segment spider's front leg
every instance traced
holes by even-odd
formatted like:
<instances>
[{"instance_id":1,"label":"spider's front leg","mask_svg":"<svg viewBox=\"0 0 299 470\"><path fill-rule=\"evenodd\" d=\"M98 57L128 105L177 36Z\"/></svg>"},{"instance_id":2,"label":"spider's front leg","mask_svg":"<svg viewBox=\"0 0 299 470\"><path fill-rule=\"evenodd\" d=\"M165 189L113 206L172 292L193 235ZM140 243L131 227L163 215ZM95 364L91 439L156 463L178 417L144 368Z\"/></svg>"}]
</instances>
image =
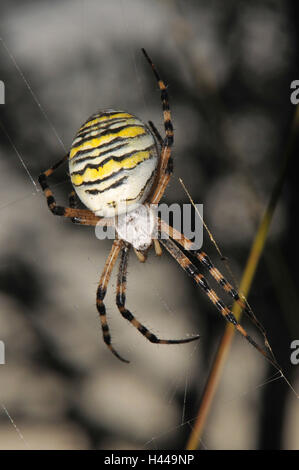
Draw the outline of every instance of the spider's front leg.
<instances>
[{"instance_id":1,"label":"spider's front leg","mask_svg":"<svg viewBox=\"0 0 299 470\"><path fill-rule=\"evenodd\" d=\"M159 338L148 330L144 325L140 323L126 307L126 296L127 274L128 257L129 255L130 245L126 243L122 249L118 275L117 286L116 303L119 310L122 316L132 324L141 334L147 338L150 342L158 344L176 344L187 343L195 340L199 338L199 335L186 339L172 340L159 339Z\"/></svg>"},{"instance_id":2,"label":"spider's front leg","mask_svg":"<svg viewBox=\"0 0 299 470\"><path fill-rule=\"evenodd\" d=\"M162 137L159 132L158 130L152 121L148 121L149 126L152 132L156 138L159 143L161 148L163 147L164 143Z\"/></svg>"},{"instance_id":3,"label":"spider's front leg","mask_svg":"<svg viewBox=\"0 0 299 470\"><path fill-rule=\"evenodd\" d=\"M154 183L152 192L148 199L151 204L158 204L163 195L168 184L173 170L173 163L171 154L174 138L174 132L171 117L167 87L163 80L161 78L155 66L146 51L142 49L144 55L151 67L157 82L159 88L161 92L161 97L165 132L166 136L163 141L158 131L151 121L149 123L152 131L155 135L157 139L162 146L160 159L156 179Z\"/></svg>"}]
</instances>

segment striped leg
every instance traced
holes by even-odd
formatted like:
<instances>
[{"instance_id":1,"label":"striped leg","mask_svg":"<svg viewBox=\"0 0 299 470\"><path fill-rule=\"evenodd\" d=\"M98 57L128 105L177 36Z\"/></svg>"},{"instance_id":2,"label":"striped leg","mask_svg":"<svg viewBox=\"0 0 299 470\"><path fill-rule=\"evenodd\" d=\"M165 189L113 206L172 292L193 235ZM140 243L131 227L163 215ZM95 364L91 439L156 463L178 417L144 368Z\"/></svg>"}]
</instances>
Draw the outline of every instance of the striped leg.
<instances>
[{"instance_id":1,"label":"striped leg","mask_svg":"<svg viewBox=\"0 0 299 470\"><path fill-rule=\"evenodd\" d=\"M158 130L155 125L154 125L152 121L148 121L149 126L152 132L156 138L159 143L161 147L162 148L164 144L163 140Z\"/></svg>"},{"instance_id":2,"label":"striped leg","mask_svg":"<svg viewBox=\"0 0 299 470\"><path fill-rule=\"evenodd\" d=\"M88 222L87 225L96 225L102 218L95 216L93 212L86 209L80 209L69 207L58 206L55 199L54 195L48 184L47 180L50 175L68 159L68 154L63 159L58 162L49 169L41 174L38 179L40 185L46 197L48 206L51 212L55 215L71 218L77 218L83 221Z\"/></svg>"},{"instance_id":3,"label":"striped leg","mask_svg":"<svg viewBox=\"0 0 299 470\"><path fill-rule=\"evenodd\" d=\"M126 285L128 257L129 253L130 245L126 244L122 250L118 276L117 287L116 303L120 312L122 316L130 322L136 329L152 343L165 344L176 344L187 343L195 340L199 338L198 335L191 338L186 339L174 340L170 340L160 339L152 333L133 316L131 312L127 309L125 305L126 301Z\"/></svg>"},{"instance_id":4,"label":"striped leg","mask_svg":"<svg viewBox=\"0 0 299 470\"><path fill-rule=\"evenodd\" d=\"M181 233L174 228L165 223L163 220L159 219L160 226L162 231L168 234L172 238L176 240L184 249L188 251L192 250L191 254L195 256L205 268L207 268L211 275L224 290L229 295L238 303L245 313L260 331L264 338L265 345L269 350L273 354L268 341L265 330L263 326L256 317L250 308L233 287L225 278L219 270L215 267L210 259L206 253L201 250L193 250L193 243Z\"/></svg>"},{"instance_id":5,"label":"striped leg","mask_svg":"<svg viewBox=\"0 0 299 470\"><path fill-rule=\"evenodd\" d=\"M164 82L160 77L152 61L144 49L141 50L149 63L152 69L158 84L161 94L162 105L163 109L164 125L166 137L163 143L159 165L155 182L153 186L153 191L149 198L150 202L153 204L158 204L163 195L171 176L173 168L173 163L171 155L171 148L173 144L174 136L173 127L171 117L167 88ZM155 127L150 124L154 133Z\"/></svg>"},{"instance_id":6,"label":"striped leg","mask_svg":"<svg viewBox=\"0 0 299 470\"><path fill-rule=\"evenodd\" d=\"M253 340L239 323L231 311L219 298L215 291L212 290L204 277L181 250L170 238L160 240L162 244L178 263L195 282L199 286L200 286L225 319L234 326L237 331L256 349L278 370L281 370L275 359L271 356Z\"/></svg>"},{"instance_id":7,"label":"striped leg","mask_svg":"<svg viewBox=\"0 0 299 470\"><path fill-rule=\"evenodd\" d=\"M115 240L113 244L109 255L106 261L104 269L100 279L99 285L97 291L97 295L96 304L100 317L103 335L104 341L107 346L114 355L119 359L124 362L130 362L125 359L121 357L113 347L111 343L111 337L107 321L106 313L106 309L103 301L106 294L107 288L112 271L122 246L122 240Z\"/></svg>"}]
</instances>

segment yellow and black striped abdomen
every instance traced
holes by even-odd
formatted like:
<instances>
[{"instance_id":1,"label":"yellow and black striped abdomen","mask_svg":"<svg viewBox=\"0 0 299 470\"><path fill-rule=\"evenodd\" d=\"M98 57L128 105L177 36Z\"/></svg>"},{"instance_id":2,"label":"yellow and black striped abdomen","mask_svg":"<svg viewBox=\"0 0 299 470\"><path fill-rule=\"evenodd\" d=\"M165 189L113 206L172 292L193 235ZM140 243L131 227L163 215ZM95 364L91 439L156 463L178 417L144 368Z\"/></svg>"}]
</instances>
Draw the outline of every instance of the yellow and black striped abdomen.
<instances>
[{"instance_id":1,"label":"yellow and black striped abdomen","mask_svg":"<svg viewBox=\"0 0 299 470\"><path fill-rule=\"evenodd\" d=\"M69 156L69 168L72 183L77 194L83 203L98 216L110 217L135 209L137 205L143 203L148 195L154 179L158 161L158 152L155 139L146 125L135 116L123 111L117 111L108 109L91 116L81 127L76 135L72 144Z\"/></svg>"}]
</instances>

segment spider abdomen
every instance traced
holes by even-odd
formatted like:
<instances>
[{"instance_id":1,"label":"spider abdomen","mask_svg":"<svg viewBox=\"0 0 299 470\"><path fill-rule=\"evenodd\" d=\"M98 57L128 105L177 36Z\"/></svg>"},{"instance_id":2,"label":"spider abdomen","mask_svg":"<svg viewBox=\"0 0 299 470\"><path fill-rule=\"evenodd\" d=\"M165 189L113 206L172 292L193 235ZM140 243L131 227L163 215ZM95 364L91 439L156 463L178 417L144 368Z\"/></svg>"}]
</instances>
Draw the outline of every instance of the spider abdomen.
<instances>
[{"instance_id":1,"label":"spider abdomen","mask_svg":"<svg viewBox=\"0 0 299 470\"><path fill-rule=\"evenodd\" d=\"M131 211L144 202L148 195L154 180L158 161L158 152L156 142L152 134L146 125L135 116L123 111L117 111L109 109L93 115L80 128L73 141L69 156L69 167L72 184L78 196L84 204L98 216L110 217Z\"/></svg>"}]
</instances>

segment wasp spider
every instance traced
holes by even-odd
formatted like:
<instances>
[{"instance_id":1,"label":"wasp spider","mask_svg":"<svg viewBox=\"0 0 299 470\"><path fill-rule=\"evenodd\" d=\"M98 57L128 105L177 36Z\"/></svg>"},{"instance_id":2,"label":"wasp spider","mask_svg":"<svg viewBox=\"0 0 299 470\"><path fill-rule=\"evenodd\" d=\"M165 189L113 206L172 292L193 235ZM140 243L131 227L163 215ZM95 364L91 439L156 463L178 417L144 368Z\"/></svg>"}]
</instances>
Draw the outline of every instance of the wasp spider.
<instances>
[{"instance_id":1,"label":"wasp spider","mask_svg":"<svg viewBox=\"0 0 299 470\"><path fill-rule=\"evenodd\" d=\"M121 254L117 283L116 304L121 314L151 342L162 344L174 344L185 343L198 339L199 336L174 340L160 339L139 322L126 307L126 280L129 249L133 247L140 261L145 262L149 248L153 245L157 255L162 255L161 244L206 294L225 319L232 324L239 333L273 364L274 360L270 353L255 342L238 322L231 311L210 287L207 281L185 253L193 250L192 254L218 283L243 309L265 336L264 330L251 311L236 291L213 264L207 255L201 250L194 250L192 242L151 212L150 205L159 203L169 182L173 168L171 153L174 135L166 85L159 75L153 63L143 48L142 51L152 69L161 92L165 133L164 140L150 120L149 127L132 114L122 111L109 109L101 111L91 116L81 127L75 137L69 153L60 161L39 176L39 182L45 195L50 211L55 215L71 218L74 223L92 226L100 225L106 226L114 224L117 234L106 262L97 291L96 305L100 317L104 341L113 354L124 362L128 362L119 355L112 345L106 315L104 300L111 273L119 254ZM48 177L68 159L71 181L74 188L69 199L69 207L58 206L48 183ZM160 241L153 237L153 223L145 234L143 225L145 220L140 207L144 208L157 224ZM88 209L77 209L76 199L77 195ZM122 227L126 224L130 226L129 235L122 237Z\"/></svg>"}]
</instances>

